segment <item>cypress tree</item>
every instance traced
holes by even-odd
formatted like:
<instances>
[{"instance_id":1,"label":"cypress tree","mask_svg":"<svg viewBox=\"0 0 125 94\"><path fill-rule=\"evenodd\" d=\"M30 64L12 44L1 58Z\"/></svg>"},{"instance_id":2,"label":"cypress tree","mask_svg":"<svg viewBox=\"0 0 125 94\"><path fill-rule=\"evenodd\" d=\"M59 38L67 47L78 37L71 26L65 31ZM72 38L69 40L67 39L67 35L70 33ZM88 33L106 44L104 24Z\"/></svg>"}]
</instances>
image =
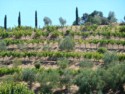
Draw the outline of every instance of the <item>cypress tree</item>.
<instances>
[{"instance_id":1,"label":"cypress tree","mask_svg":"<svg viewBox=\"0 0 125 94\"><path fill-rule=\"evenodd\" d=\"M19 11L18 22L18 27L22 26L21 25L21 16Z\"/></svg>"},{"instance_id":2,"label":"cypress tree","mask_svg":"<svg viewBox=\"0 0 125 94\"><path fill-rule=\"evenodd\" d=\"M35 11L35 28L37 28L37 11Z\"/></svg>"},{"instance_id":3,"label":"cypress tree","mask_svg":"<svg viewBox=\"0 0 125 94\"><path fill-rule=\"evenodd\" d=\"M80 24L79 23L79 22L78 19L79 21L78 12L78 8L76 6L76 25Z\"/></svg>"},{"instance_id":4,"label":"cypress tree","mask_svg":"<svg viewBox=\"0 0 125 94\"><path fill-rule=\"evenodd\" d=\"M4 28L6 31L7 27L7 15L5 15L4 20Z\"/></svg>"}]
</instances>

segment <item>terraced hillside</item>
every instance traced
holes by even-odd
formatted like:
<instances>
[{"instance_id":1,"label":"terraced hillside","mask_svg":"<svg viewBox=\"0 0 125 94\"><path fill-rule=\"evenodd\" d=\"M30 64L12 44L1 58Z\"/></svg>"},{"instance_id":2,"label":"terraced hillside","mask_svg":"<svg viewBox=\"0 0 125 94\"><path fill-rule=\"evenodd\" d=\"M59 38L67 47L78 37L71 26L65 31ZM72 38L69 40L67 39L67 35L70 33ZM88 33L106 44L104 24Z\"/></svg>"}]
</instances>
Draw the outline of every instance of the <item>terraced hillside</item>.
<instances>
[{"instance_id":1,"label":"terraced hillside","mask_svg":"<svg viewBox=\"0 0 125 94\"><path fill-rule=\"evenodd\" d=\"M9 81L15 81L23 83L25 90L23 91L30 92L26 94L31 94L41 92L40 94L51 94L49 93L60 94L64 93L67 94L73 94L78 93L82 94L84 93L89 94L90 92L94 92L91 94L105 94L108 92L112 92L114 93L119 91L119 94L123 94L124 90L123 85L125 80L124 69L124 63L125 57L125 26L111 25L102 26L92 25L85 26L67 26L63 27L57 26L49 26L42 28L38 29L34 29L30 27L24 27L8 29L7 31L0 29L0 74L1 84L4 80ZM106 80L104 78L109 76L113 77ZM28 86L24 84L29 84L29 89L26 87ZM116 72L120 73L118 76ZM2 93L1 85L0 87ZM111 74L114 73L114 75ZM85 83L90 83L88 84ZM6 83L5 86L6 88Z\"/></svg>"}]
</instances>

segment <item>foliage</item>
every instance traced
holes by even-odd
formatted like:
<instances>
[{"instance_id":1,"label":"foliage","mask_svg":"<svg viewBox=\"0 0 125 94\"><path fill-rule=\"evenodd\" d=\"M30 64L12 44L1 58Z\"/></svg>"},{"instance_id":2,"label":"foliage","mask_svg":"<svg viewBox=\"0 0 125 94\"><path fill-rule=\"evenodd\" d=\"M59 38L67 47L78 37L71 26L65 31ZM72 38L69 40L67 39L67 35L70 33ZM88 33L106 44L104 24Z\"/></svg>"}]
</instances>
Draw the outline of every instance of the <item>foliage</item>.
<instances>
[{"instance_id":1,"label":"foliage","mask_svg":"<svg viewBox=\"0 0 125 94\"><path fill-rule=\"evenodd\" d=\"M19 11L18 22L18 26L20 29L21 25L21 16Z\"/></svg>"},{"instance_id":2,"label":"foliage","mask_svg":"<svg viewBox=\"0 0 125 94\"><path fill-rule=\"evenodd\" d=\"M38 25L36 24L38 24L37 21L37 11L35 11L35 27L36 29Z\"/></svg>"},{"instance_id":3,"label":"foliage","mask_svg":"<svg viewBox=\"0 0 125 94\"><path fill-rule=\"evenodd\" d=\"M41 64L39 63L41 62L36 62L34 66L35 66L36 69L39 69Z\"/></svg>"},{"instance_id":4,"label":"foliage","mask_svg":"<svg viewBox=\"0 0 125 94\"><path fill-rule=\"evenodd\" d=\"M6 31L7 27L7 15L5 15L4 20L4 28Z\"/></svg>"},{"instance_id":5,"label":"foliage","mask_svg":"<svg viewBox=\"0 0 125 94\"><path fill-rule=\"evenodd\" d=\"M69 50L67 51L72 50L73 50L75 45L74 40L73 41L72 37L68 36L66 36L61 42L59 46L59 49L64 50Z\"/></svg>"},{"instance_id":6,"label":"foliage","mask_svg":"<svg viewBox=\"0 0 125 94\"><path fill-rule=\"evenodd\" d=\"M116 53L114 52L107 52L106 54L105 52L103 59L104 63L104 67L108 67L111 63L116 63L114 62L118 61L118 57Z\"/></svg>"},{"instance_id":7,"label":"foliage","mask_svg":"<svg viewBox=\"0 0 125 94\"><path fill-rule=\"evenodd\" d=\"M0 50L6 50L7 49L6 44L6 42L4 41L0 41Z\"/></svg>"},{"instance_id":8,"label":"foliage","mask_svg":"<svg viewBox=\"0 0 125 94\"><path fill-rule=\"evenodd\" d=\"M45 25L47 26L52 24L52 22L50 18L48 17L44 17L44 19L43 20Z\"/></svg>"},{"instance_id":9,"label":"foliage","mask_svg":"<svg viewBox=\"0 0 125 94\"><path fill-rule=\"evenodd\" d=\"M16 72L19 72L21 70L18 68L13 68L1 67L0 70L0 75L12 74Z\"/></svg>"},{"instance_id":10,"label":"foliage","mask_svg":"<svg viewBox=\"0 0 125 94\"><path fill-rule=\"evenodd\" d=\"M80 65L81 68L92 68L94 64L94 63L88 60L83 60L85 61L81 61L79 65Z\"/></svg>"},{"instance_id":11,"label":"foliage","mask_svg":"<svg viewBox=\"0 0 125 94\"><path fill-rule=\"evenodd\" d=\"M75 25L79 25L79 19L78 12L78 8L76 6L76 18L74 26Z\"/></svg>"},{"instance_id":12,"label":"foliage","mask_svg":"<svg viewBox=\"0 0 125 94\"><path fill-rule=\"evenodd\" d=\"M59 19L60 24L63 26L66 24L66 20L61 17Z\"/></svg>"},{"instance_id":13,"label":"foliage","mask_svg":"<svg viewBox=\"0 0 125 94\"><path fill-rule=\"evenodd\" d=\"M72 77L73 78L72 72L68 69L64 69L66 70L62 70L62 71L60 79L60 83L62 87L65 86L65 89L68 90L70 89L68 88L72 85L73 81Z\"/></svg>"},{"instance_id":14,"label":"foliage","mask_svg":"<svg viewBox=\"0 0 125 94\"><path fill-rule=\"evenodd\" d=\"M13 61L13 67L17 67L22 64L21 60L17 58L16 57Z\"/></svg>"},{"instance_id":15,"label":"foliage","mask_svg":"<svg viewBox=\"0 0 125 94\"><path fill-rule=\"evenodd\" d=\"M41 72L43 73L38 74L38 80L40 83L41 87L41 91L40 92L44 94L49 94L50 93L51 94L52 92L52 88L54 88L58 86L59 78L59 73L55 70L50 70L46 71Z\"/></svg>"},{"instance_id":16,"label":"foliage","mask_svg":"<svg viewBox=\"0 0 125 94\"><path fill-rule=\"evenodd\" d=\"M119 32L125 32L125 26L121 26L119 30Z\"/></svg>"},{"instance_id":17,"label":"foliage","mask_svg":"<svg viewBox=\"0 0 125 94\"><path fill-rule=\"evenodd\" d=\"M68 59L64 58L59 58L57 61L58 66L59 64L60 69L64 69L68 67L69 61Z\"/></svg>"},{"instance_id":18,"label":"foliage","mask_svg":"<svg viewBox=\"0 0 125 94\"><path fill-rule=\"evenodd\" d=\"M103 54L107 52L107 49L105 47L101 47L97 49L97 53L98 52Z\"/></svg>"},{"instance_id":19,"label":"foliage","mask_svg":"<svg viewBox=\"0 0 125 94\"><path fill-rule=\"evenodd\" d=\"M100 77L96 71L92 71L91 69L87 69L85 70L81 70L79 74L79 75L76 76L75 84L79 87L79 93L82 94L82 93L91 94L89 93L95 91L93 90L98 90L102 89L104 85L103 82L104 81L101 81Z\"/></svg>"},{"instance_id":20,"label":"foliage","mask_svg":"<svg viewBox=\"0 0 125 94\"><path fill-rule=\"evenodd\" d=\"M95 24L91 25L85 25L85 28L84 26L83 31L95 31L96 30L98 26Z\"/></svg>"},{"instance_id":21,"label":"foliage","mask_svg":"<svg viewBox=\"0 0 125 94\"><path fill-rule=\"evenodd\" d=\"M93 11L93 12L89 14L87 13L83 13L83 15L80 20L80 22L83 22L80 24L85 24L89 23L91 26L91 24L104 25L108 25L110 23L117 22L117 19L115 17L115 13L113 12L109 12L109 13L108 17L104 17L103 14L103 12L99 11L95 11L97 10Z\"/></svg>"},{"instance_id":22,"label":"foliage","mask_svg":"<svg viewBox=\"0 0 125 94\"><path fill-rule=\"evenodd\" d=\"M117 20L115 17L115 13L111 11L110 11L108 15L108 19L110 23L116 22Z\"/></svg>"},{"instance_id":23,"label":"foliage","mask_svg":"<svg viewBox=\"0 0 125 94\"><path fill-rule=\"evenodd\" d=\"M28 82L29 84L30 90L32 87L32 82L35 81L35 71L31 69L24 69L22 72L22 80Z\"/></svg>"},{"instance_id":24,"label":"foliage","mask_svg":"<svg viewBox=\"0 0 125 94\"><path fill-rule=\"evenodd\" d=\"M3 82L1 83L0 84L0 94L34 94L34 92L28 89L26 85L22 83L8 82Z\"/></svg>"}]
</instances>

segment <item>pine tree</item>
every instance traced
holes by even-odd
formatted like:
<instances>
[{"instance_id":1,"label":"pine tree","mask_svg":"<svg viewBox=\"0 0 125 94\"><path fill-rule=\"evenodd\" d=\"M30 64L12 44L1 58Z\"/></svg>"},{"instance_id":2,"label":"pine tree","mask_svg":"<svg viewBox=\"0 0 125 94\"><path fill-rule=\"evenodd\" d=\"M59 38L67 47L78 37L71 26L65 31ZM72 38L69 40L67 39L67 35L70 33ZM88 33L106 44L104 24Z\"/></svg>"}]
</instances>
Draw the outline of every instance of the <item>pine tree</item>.
<instances>
[{"instance_id":1,"label":"pine tree","mask_svg":"<svg viewBox=\"0 0 125 94\"><path fill-rule=\"evenodd\" d=\"M37 11L35 11L35 28L37 28Z\"/></svg>"},{"instance_id":2,"label":"pine tree","mask_svg":"<svg viewBox=\"0 0 125 94\"><path fill-rule=\"evenodd\" d=\"M78 14L78 8L76 6L76 24L74 25L78 25L79 24L79 20L78 22L79 19Z\"/></svg>"},{"instance_id":3,"label":"pine tree","mask_svg":"<svg viewBox=\"0 0 125 94\"><path fill-rule=\"evenodd\" d=\"M22 26L21 25L21 16L19 11L18 22L18 27Z\"/></svg>"},{"instance_id":4,"label":"pine tree","mask_svg":"<svg viewBox=\"0 0 125 94\"><path fill-rule=\"evenodd\" d=\"M4 20L4 28L6 31L7 27L7 15L5 15Z\"/></svg>"}]
</instances>

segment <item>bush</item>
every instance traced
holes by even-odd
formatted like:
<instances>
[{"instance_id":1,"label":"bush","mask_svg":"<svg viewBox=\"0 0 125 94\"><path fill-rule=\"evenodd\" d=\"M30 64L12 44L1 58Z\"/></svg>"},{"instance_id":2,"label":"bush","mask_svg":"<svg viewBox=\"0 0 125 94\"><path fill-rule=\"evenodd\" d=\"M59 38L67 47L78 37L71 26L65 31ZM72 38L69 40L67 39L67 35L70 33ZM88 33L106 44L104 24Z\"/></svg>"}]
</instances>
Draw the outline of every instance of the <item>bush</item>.
<instances>
[{"instance_id":1,"label":"bush","mask_svg":"<svg viewBox=\"0 0 125 94\"><path fill-rule=\"evenodd\" d=\"M36 63L34 64L36 65L34 65L36 69L39 69L40 67L40 63L38 62Z\"/></svg>"},{"instance_id":2,"label":"bush","mask_svg":"<svg viewBox=\"0 0 125 94\"><path fill-rule=\"evenodd\" d=\"M68 67L69 61L68 59L64 58L59 58L57 62L57 63L61 69L64 69Z\"/></svg>"},{"instance_id":3,"label":"bush","mask_svg":"<svg viewBox=\"0 0 125 94\"><path fill-rule=\"evenodd\" d=\"M116 53L114 52L107 52L106 54L105 52L103 59L104 63L104 67L108 67L109 65L118 61L118 57Z\"/></svg>"},{"instance_id":4,"label":"bush","mask_svg":"<svg viewBox=\"0 0 125 94\"><path fill-rule=\"evenodd\" d=\"M102 89L104 85L100 78L100 77L97 72L90 69L85 69L87 70L81 70L79 74L77 76L75 80L75 84L79 87L79 92L78 90L79 93L77 94L92 94L90 93L94 94L92 92L96 90L97 91Z\"/></svg>"},{"instance_id":5,"label":"bush","mask_svg":"<svg viewBox=\"0 0 125 94\"><path fill-rule=\"evenodd\" d=\"M22 80L28 82L29 83L29 87L32 88L32 82L35 81L35 71L31 69L24 69L22 72Z\"/></svg>"},{"instance_id":6,"label":"bush","mask_svg":"<svg viewBox=\"0 0 125 94\"><path fill-rule=\"evenodd\" d=\"M85 60L86 61L81 61L80 63L80 67L85 68L92 68L94 64L93 63L93 62Z\"/></svg>"},{"instance_id":7,"label":"bush","mask_svg":"<svg viewBox=\"0 0 125 94\"><path fill-rule=\"evenodd\" d=\"M61 42L59 46L59 49L64 50L65 50L69 51L74 49L75 43L73 39L71 38L73 37L67 36L61 41Z\"/></svg>"},{"instance_id":8,"label":"bush","mask_svg":"<svg viewBox=\"0 0 125 94\"><path fill-rule=\"evenodd\" d=\"M98 52L103 54L107 52L107 49L105 47L101 47L97 49L97 53Z\"/></svg>"},{"instance_id":9,"label":"bush","mask_svg":"<svg viewBox=\"0 0 125 94\"><path fill-rule=\"evenodd\" d=\"M55 70L50 70L46 71L42 71L44 72L38 74L38 78L37 76L39 83L40 81L41 88L41 92L40 90L41 93L39 94L52 94L52 89L57 88L58 87L59 79L59 73Z\"/></svg>"}]
</instances>

